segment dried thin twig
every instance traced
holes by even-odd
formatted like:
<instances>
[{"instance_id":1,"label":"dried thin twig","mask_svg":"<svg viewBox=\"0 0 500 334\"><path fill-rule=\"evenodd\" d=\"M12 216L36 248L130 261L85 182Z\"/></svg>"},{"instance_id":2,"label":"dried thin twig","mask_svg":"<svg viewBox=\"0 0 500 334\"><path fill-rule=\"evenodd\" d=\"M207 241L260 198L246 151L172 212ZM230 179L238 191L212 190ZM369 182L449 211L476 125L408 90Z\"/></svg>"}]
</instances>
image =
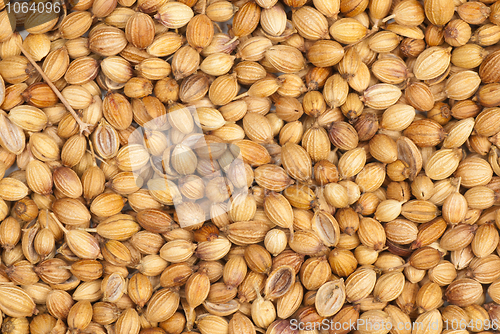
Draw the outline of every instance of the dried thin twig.
<instances>
[{"instance_id":1,"label":"dried thin twig","mask_svg":"<svg viewBox=\"0 0 500 334\"><path fill-rule=\"evenodd\" d=\"M20 42L18 45L23 54L30 62L40 74L45 81L58 97L73 117L78 124L80 128L80 134L90 135L89 127L93 126L92 125L84 122L81 120L75 111L57 88L33 59L23 47Z\"/></svg>"}]
</instances>

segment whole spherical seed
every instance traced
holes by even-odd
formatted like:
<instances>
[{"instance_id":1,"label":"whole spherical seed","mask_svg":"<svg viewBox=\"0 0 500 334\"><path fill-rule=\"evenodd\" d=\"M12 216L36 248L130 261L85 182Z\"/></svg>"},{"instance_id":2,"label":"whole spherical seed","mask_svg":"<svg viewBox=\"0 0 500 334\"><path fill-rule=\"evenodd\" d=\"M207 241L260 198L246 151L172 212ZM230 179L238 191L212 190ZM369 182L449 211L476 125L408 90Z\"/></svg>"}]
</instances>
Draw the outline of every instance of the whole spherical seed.
<instances>
[{"instance_id":1,"label":"whole spherical seed","mask_svg":"<svg viewBox=\"0 0 500 334\"><path fill-rule=\"evenodd\" d=\"M117 28L105 25L101 25L96 27L90 31L89 36L89 46L90 50L94 52L103 56L111 56L116 55L122 51L126 47L127 43L126 37L124 32Z\"/></svg>"},{"instance_id":2,"label":"whole spherical seed","mask_svg":"<svg viewBox=\"0 0 500 334\"><path fill-rule=\"evenodd\" d=\"M234 36L238 37L242 37L250 35L258 26L260 17L261 11L260 7L254 2L247 2L236 12L233 18L233 25L232 29Z\"/></svg>"},{"instance_id":3,"label":"whole spherical seed","mask_svg":"<svg viewBox=\"0 0 500 334\"><path fill-rule=\"evenodd\" d=\"M153 42L155 29L153 19L149 15L142 13L136 13L129 18L126 23L125 32L127 40L139 49L143 49L149 46Z\"/></svg>"},{"instance_id":4,"label":"whole spherical seed","mask_svg":"<svg viewBox=\"0 0 500 334\"><path fill-rule=\"evenodd\" d=\"M299 34L305 38L312 40L325 39L329 39L328 27L328 23L326 18L317 10L312 7L307 6L303 6L298 10L293 13L292 17L292 21L297 29Z\"/></svg>"}]
</instances>

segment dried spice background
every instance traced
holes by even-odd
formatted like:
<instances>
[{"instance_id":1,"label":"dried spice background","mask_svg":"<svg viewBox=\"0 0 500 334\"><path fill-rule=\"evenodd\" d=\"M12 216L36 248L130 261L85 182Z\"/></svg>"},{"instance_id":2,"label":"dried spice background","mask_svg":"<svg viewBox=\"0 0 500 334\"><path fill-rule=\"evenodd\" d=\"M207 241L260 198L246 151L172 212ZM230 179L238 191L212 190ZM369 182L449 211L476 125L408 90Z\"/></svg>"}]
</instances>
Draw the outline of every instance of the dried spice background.
<instances>
[{"instance_id":1,"label":"dried spice background","mask_svg":"<svg viewBox=\"0 0 500 334\"><path fill-rule=\"evenodd\" d=\"M40 0L0 3L0 324L3 333L18 334L348 334L496 334L500 325L500 156L500 1L430 0L82 0L70 3Z\"/></svg>"}]
</instances>

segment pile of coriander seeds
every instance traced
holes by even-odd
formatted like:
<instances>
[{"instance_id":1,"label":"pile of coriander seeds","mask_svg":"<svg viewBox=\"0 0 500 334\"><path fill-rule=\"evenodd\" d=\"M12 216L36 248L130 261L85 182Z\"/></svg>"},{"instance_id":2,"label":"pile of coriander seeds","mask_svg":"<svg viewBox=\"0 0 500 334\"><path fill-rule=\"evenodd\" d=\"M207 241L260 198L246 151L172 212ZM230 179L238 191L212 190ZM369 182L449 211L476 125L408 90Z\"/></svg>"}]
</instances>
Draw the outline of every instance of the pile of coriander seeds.
<instances>
[{"instance_id":1,"label":"pile of coriander seeds","mask_svg":"<svg viewBox=\"0 0 500 334\"><path fill-rule=\"evenodd\" d=\"M0 324L2 333L17 334L433 334L497 334L500 326L500 39L500 1L430 0L83 0L66 4L57 0L0 3Z\"/></svg>"}]
</instances>

